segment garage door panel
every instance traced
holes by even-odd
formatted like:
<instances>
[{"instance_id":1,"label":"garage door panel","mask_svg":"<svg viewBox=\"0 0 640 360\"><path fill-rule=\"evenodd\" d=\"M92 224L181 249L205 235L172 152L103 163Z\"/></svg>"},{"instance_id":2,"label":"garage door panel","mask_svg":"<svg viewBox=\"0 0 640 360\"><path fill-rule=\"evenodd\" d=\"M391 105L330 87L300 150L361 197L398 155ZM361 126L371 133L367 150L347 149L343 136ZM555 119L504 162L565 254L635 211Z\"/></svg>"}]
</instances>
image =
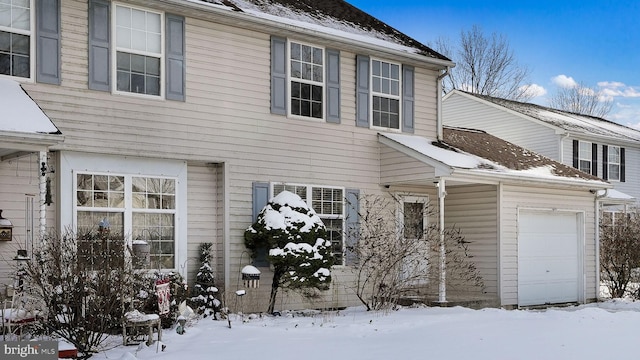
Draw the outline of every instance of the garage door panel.
<instances>
[{"instance_id":1,"label":"garage door panel","mask_svg":"<svg viewBox=\"0 0 640 360\"><path fill-rule=\"evenodd\" d=\"M578 301L579 260L578 253L579 248L578 235L578 218L576 213L522 211L518 216L518 303L523 306L550 303Z\"/></svg>"}]
</instances>

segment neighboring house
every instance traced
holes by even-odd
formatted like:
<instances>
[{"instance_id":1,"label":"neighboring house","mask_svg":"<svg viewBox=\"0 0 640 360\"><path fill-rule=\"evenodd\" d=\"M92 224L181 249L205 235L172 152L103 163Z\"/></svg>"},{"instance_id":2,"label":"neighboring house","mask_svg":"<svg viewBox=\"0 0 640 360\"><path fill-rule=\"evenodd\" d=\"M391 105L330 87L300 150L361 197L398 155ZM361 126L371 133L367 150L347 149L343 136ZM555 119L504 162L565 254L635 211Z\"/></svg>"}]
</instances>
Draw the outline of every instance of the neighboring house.
<instances>
[{"instance_id":1,"label":"neighboring house","mask_svg":"<svg viewBox=\"0 0 640 360\"><path fill-rule=\"evenodd\" d=\"M479 129L544 155L565 164L608 181L613 185L613 189L602 195L601 203L606 211L622 210L625 205L636 205L640 197L640 182L634 181L640 174L640 131L597 117L577 114L528 103L524 103L454 90L444 97L442 110L443 122L447 125Z\"/></svg>"},{"instance_id":2,"label":"neighboring house","mask_svg":"<svg viewBox=\"0 0 640 360\"><path fill-rule=\"evenodd\" d=\"M363 195L396 196L411 204L439 203L445 224L460 226L471 246L472 259L484 278L484 294L460 292L461 297L487 296L503 307L596 299L598 279L595 239L595 192L611 186L586 174L571 172L548 159L530 162L536 155L508 144L499 143L517 155L514 159L495 158L493 153L478 153L477 141L499 142L485 133L443 129L438 119L441 78L452 61L342 1L224 0L109 1L105 0L31 0L28 6L8 5L17 20L0 23L0 36L17 38L0 56L14 60L0 62L2 94L19 83L55 125L13 130L9 125L26 119L19 108L9 112L11 120L0 122L0 210L14 225L14 240L0 243L4 279L9 280L9 266L17 248L37 246L40 232L93 228L107 219L112 232L125 234L128 241L141 239L151 242L152 268L180 272L191 283L198 268L198 244L212 242L217 286L230 295L238 288L241 268L251 262L244 246L244 232L270 197L283 190L293 190L312 206L327 225L338 263L333 269L333 286L321 299L311 300L284 292L276 303L278 308L339 307L359 304L353 292L353 258L345 245L358 239L345 236L358 226L359 199ZM270 287L265 285L244 296L244 310L266 310ZM263 284L270 281L270 268L261 266Z\"/></svg>"}]
</instances>

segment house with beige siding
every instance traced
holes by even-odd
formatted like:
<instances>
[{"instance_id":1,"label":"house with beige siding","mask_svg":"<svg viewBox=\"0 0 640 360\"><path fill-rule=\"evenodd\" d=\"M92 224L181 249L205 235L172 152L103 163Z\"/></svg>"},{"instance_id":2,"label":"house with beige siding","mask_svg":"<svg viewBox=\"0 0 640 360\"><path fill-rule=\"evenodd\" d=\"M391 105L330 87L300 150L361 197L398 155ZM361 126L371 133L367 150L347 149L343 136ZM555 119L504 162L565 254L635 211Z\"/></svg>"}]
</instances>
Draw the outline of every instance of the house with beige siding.
<instances>
[{"instance_id":1,"label":"house with beige siding","mask_svg":"<svg viewBox=\"0 0 640 360\"><path fill-rule=\"evenodd\" d=\"M640 195L640 183L633 180L639 175L640 143L640 131L602 118L573 113L536 105L454 90L443 98L443 122L447 125L482 129L494 135L539 153L610 182L613 186L612 190L602 194L601 203L606 213L614 213L629 206L636 206Z\"/></svg>"},{"instance_id":2,"label":"house with beige siding","mask_svg":"<svg viewBox=\"0 0 640 360\"><path fill-rule=\"evenodd\" d=\"M578 172L574 173L547 158L536 163L537 155L489 137L486 133L444 128L441 123L441 81L452 61L343 1L164 0L152 2L137 0L28 0L20 4L0 5L19 15L0 23L0 36L18 39L0 50L1 93L18 85L56 128L12 129L10 125L25 120L19 110L0 120L0 209L13 226L12 240L0 242L0 283L10 283L11 265L17 249L38 247L42 233L92 228L108 224L112 232L124 234L128 241L145 240L151 244L151 268L181 273L190 283L196 278L200 243L213 242L213 263L218 287L229 305L240 285L240 269L252 263L261 269L263 283L270 283L270 267L249 257L243 234L269 199L282 190L293 190L313 207L328 228L335 258L331 289L313 300L290 293L281 293L275 308L290 309L351 306L360 304L354 293L354 260L344 245L357 240L348 229L357 229L362 195L395 196L410 204L437 204L439 222L459 227L469 241L472 258L484 281L484 289L446 293L446 282L431 285L424 294L445 303L449 297L490 299L495 305L511 307L561 302L588 302L597 298L598 277L595 226L596 192L611 187L607 182ZM269 286L247 290L243 309L266 310ZM487 141L517 154L515 159L494 158Z\"/></svg>"}]
</instances>

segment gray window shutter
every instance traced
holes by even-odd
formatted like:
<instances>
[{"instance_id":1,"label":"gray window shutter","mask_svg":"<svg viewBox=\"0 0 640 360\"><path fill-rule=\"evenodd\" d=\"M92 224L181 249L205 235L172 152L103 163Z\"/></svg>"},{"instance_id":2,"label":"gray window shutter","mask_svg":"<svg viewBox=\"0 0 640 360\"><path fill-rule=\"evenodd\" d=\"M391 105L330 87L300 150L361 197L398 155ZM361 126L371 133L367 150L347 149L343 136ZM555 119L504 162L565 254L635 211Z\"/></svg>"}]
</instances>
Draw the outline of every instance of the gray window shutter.
<instances>
[{"instance_id":1,"label":"gray window shutter","mask_svg":"<svg viewBox=\"0 0 640 360\"><path fill-rule=\"evenodd\" d=\"M620 147L620 182L626 182L626 174L625 155L625 148Z\"/></svg>"},{"instance_id":2,"label":"gray window shutter","mask_svg":"<svg viewBox=\"0 0 640 360\"><path fill-rule=\"evenodd\" d=\"M592 144L592 175L597 176L598 176L598 172L597 168L598 162L598 148L597 144L593 143Z\"/></svg>"},{"instance_id":3,"label":"gray window shutter","mask_svg":"<svg viewBox=\"0 0 640 360\"><path fill-rule=\"evenodd\" d=\"M186 72L185 61L185 44L184 40L185 34L185 21L184 17L168 14L166 16L166 99L170 100L185 101L185 76Z\"/></svg>"},{"instance_id":4,"label":"gray window shutter","mask_svg":"<svg viewBox=\"0 0 640 360\"><path fill-rule=\"evenodd\" d=\"M602 173L603 173L602 179L607 180L608 180L608 147L607 145L603 145L602 149L603 163L603 169Z\"/></svg>"},{"instance_id":5,"label":"gray window shutter","mask_svg":"<svg viewBox=\"0 0 640 360\"><path fill-rule=\"evenodd\" d=\"M106 91L110 91L110 79L109 75L110 69L110 2L103 0L89 0L89 71L89 89L95 90Z\"/></svg>"},{"instance_id":6,"label":"gray window shutter","mask_svg":"<svg viewBox=\"0 0 640 360\"><path fill-rule=\"evenodd\" d=\"M356 103L356 126L361 127L369 127L370 101L370 60L368 56L358 55L356 57Z\"/></svg>"},{"instance_id":7,"label":"gray window shutter","mask_svg":"<svg viewBox=\"0 0 640 360\"><path fill-rule=\"evenodd\" d=\"M403 88L402 99L402 132L414 133L414 100L415 96L414 73L414 66L403 65L403 75L402 84Z\"/></svg>"},{"instance_id":8,"label":"gray window shutter","mask_svg":"<svg viewBox=\"0 0 640 360\"><path fill-rule=\"evenodd\" d=\"M345 189L346 209L346 216L345 223L346 227L345 242L345 247L344 251L345 257L345 265L355 265L358 259L354 248L358 242L360 231L359 227L360 223L359 218L359 190L355 189Z\"/></svg>"},{"instance_id":9,"label":"gray window shutter","mask_svg":"<svg viewBox=\"0 0 640 360\"><path fill-rule=\"evenodd\" d=\"M267 204L269 199L269 184L262 182L254 182L252 191L253 215L252 221L255 222L259 214L262 210ZM264 248L258 248L256 252L256 257L253 261L253 265L263 267L269 266L268 258L267 257L268 250L265 246Z\"/></svg>"},{"instance_id":10,"label":"gray window shutter","mask_svg":"<svg viewBox=\"0 0 640 360\"><path fill-rule=\"evenodd\" d=\"M283 115L286 115L287 111L286 60L286 39L280 37L272 36L271 39L271 113Z\"/></svg>"},{"instance_id":11,"label":"gray window shutter","mask_svg":"<svg viewBox=\"0 0 640 360\"><path fill-rule=\"evenodd\" d=\"M59 0L38 0L36 3L36 81L42 83L55 84L60 85L60 4Z\"/></svg>"},{"instance_id":12,"label":"gray window shutter","mask_svg":"<svg viewBox=\"0 0 640 360\"><path fill-rule=\"evenodd\" d=\"M340 123L340 53L338 50L328 49L326 51L326 70L327 88L326 92L327 112L326 121L333 123Z\"/></svg>"},{"instance_id":13,"label":"gray window shutter","mask_svg":"<svg viewBox=\"0 0 640 360\"><path fill-rule=\"evenodd\" d=\"M575 168L579 168L579 141L577 140L573 140L573 147L572 151L573 155L573 167Z\"/></svg>"}]
</instances>

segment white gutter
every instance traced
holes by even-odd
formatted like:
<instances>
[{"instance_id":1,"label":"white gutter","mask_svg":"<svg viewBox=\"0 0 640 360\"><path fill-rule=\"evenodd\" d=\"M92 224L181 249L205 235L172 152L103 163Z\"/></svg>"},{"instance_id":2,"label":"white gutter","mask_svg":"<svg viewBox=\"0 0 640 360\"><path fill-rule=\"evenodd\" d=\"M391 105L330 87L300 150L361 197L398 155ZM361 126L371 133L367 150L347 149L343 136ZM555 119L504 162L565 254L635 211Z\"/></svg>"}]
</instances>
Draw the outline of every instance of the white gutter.
<instances>
[{"instance_id":1,"label":"white gutter","mask_svg":"<svg viewBox=\"0 0 640 360\"><path fill-rule=\"evenodd\" d=\"M613 184L592 180L575 180L571 178L557 176L556 178L535 176L529 176L518 174L507 174L495 173L487 171L480 171L472 169L468 169L452 168L451 176L457 179L471 179L474 181L482 181L483 178L486 183L487 178L492 179L496 182L505 181L510 183L531 184L546 184L563 185L569 187L579 187L589 189L606 189L613 188Z\"/></svg>"},{"instance_id":2,"label":"white gutter","mask_svg":"<svg viewBox=\"0 0 640 360\"><path fill-rule=\"evenodd\" d=\"M443 90L442 81L445 77L449 75L450 68L451 67L447 66L444 72L437 77L437 105L436 103L437 109L437 140L442 142L443 138L443 130L442 107L442 94Z\"/></svg>"},{"instance_id":3,"label":"white gutter","mask_svg":"<svg viewBox=\"0 0 640 360\"><path fill-rule=\"evenodd\" d=\"M156 2L162 2L180 7L190 6L191 8L223 16L230 20L226 22L238 26L238 22L250 23L257 25L256 30L266 32L265 26L289 32L294 32L315 37L319 37L331 41L343 43L357 49L358 48L367 49L376 52L381 52L410 59L416 61L433 65L440 68L452 67L456 65L452 61L430 57L426 55L397 50L391 48L344 37L316 30L308 29L298 26L279 22L255 16L249 13L236 11L226 8L207 5L208 3L197 0L160 0ZM408 49L415 49L408 46L404 46Z\"/></svg>"}]
</instances>

